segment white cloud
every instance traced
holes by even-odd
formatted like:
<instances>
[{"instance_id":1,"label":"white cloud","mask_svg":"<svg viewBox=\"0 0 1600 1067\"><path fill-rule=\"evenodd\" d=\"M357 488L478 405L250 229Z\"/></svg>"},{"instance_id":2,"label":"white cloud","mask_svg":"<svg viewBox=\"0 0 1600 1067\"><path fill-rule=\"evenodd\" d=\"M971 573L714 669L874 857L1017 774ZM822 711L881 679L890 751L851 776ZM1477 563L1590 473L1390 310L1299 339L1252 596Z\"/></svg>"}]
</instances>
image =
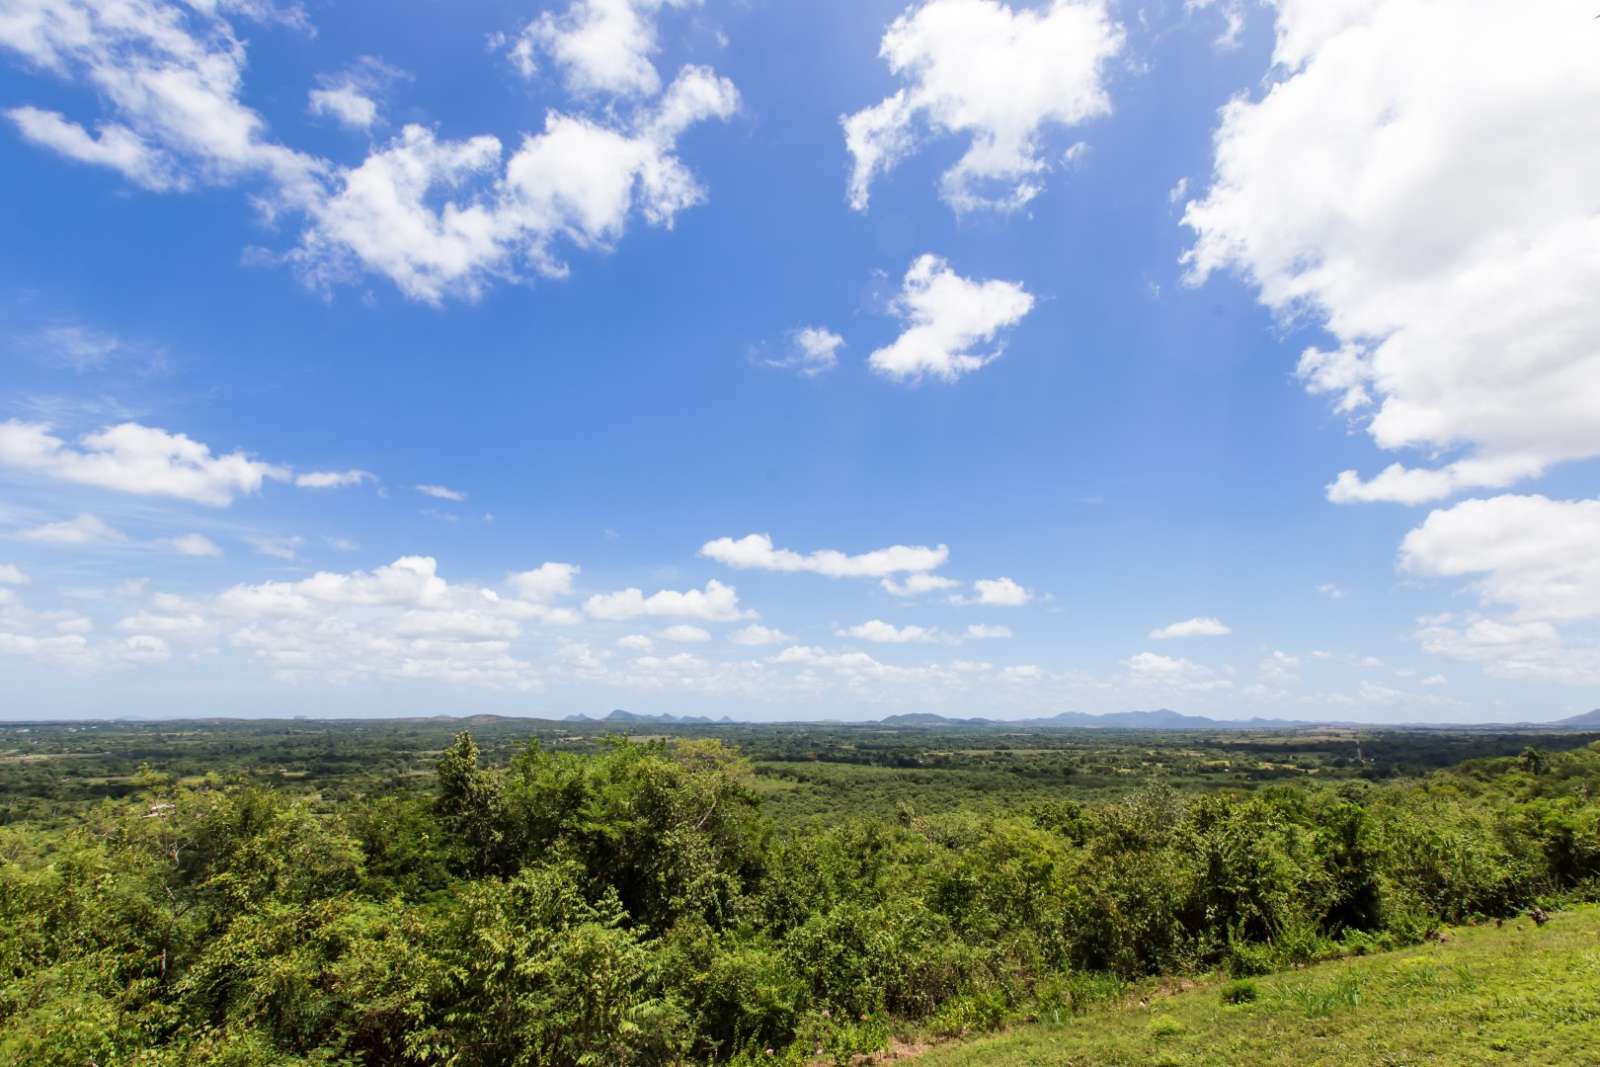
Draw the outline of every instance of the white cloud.
<instances>
[{"instance_id":1,"label":"white cloud","mask_svg":"<svg viewBox=\"0 0 1600 1067\"><path fill-rule=\"evenodd\" d=\"M1324 583L1317 586L1317 591L1323 596L1331 600L1341 600L1346 598L1347 592L1339 586L1333 583Z\"/></svg>"},{"instance_id":2,"label":"white cloud","mask_svg":"<svg viewBox=\"0 0 1600 1067\"><path fill-rule=\"evenodd\" d=\"M240 451L214 457L207 446L184 435L128 422L82 437L76 449L51 434L49 425L12 420L0 422L0 464L70 482L137 494L169 496L207 505L226 506L237 496L256 493L266 479L285 481L291 476L286 468L259 461Z\"/></svg>"},{"instance_id":3,"label":"white cloud","mask_svg":"<svg viewBox=\"0 0 1600 1067\"><path fill-rule=\"evenodd\" d=\"M454 502L464 502L467 498L466 493L451 489L443 486L430 484L419 484L414 487L417 492L433 498Z\"/></svg>"},{"instance_id":4,"label":"white cloud","mask_svg":"<svg viewBox=\"0 0 1600 1067\"><path fill-rule=\"evenodd\" d=\"M617 647L627 651L646 653L652 652L654 648L654 643L648 636L634 634L636 635L627 635L618 639L615 643Z\"/></svg>"},{"instance_id":5,"label":"white cloud","mask_svg":"<svg viewBox=\"0 0 1600 1067\"><path fill-rule=\"evenodd\" d=\"M0 585L15 585L20 586L29 584L30 578L19 568L12 564L0 564Z\"/></svg>"},{"instance_id":6,"label":"white cloud","mask_svg":"<svg viewBox=\"0 0 1600 1067\"><path fill-rule=\"evenodd\" d=\"M409 297L436 304L448 296L475 299L493 280L516 279L523 266L555 278L568 270L555 251L558 242L596 251L611 248L636 215L652 226L670 227L678 213L703 201L705 190L674 153L677 138L690 126L709 119L727 119L739 106L733 84L702 67L686 67L662 96L629 122L615 125L549 110L542 132L527 135L503 164L501 140L489 135L443 142L427 127L411 124L357 167L341 173L335 193L315 208L313 224L291 256L311 285L324 287L349 278L359 267L386 275Z\"/></svg>"},{"instance_id":7,"label":"white cloud","mask_svg":"<svg viewBox=\"0 0 1600 1067\"><path fill-rule=\"evenodd\" d=\"M1009 627L1002 625L973 624L967 627L966 636L972 639L1008 639L1013 637L1013 632Z\"/></svg>"},{"instance_id":8,"label":"white cloud","mask_svg":"<svg viewBox=\"0 0 1600 1067\"><path fill-rule=\"evenodd\" d=\"M581 568L569 563L548 562L535 569L509 575L506 582L519 598L536 603L546 603L572 594L575 578Z\"/></svg>"},{"instance_id":9,"label":"white cloud","mask_svg":"<svg viewBox=\"0 0 1600 1067\"><path fill-rule=\"evenodd\" d=\"M1136 688L1176 691L1193 691L1200 692L1230 688L1233 683L1211 668L1187 659L1164 656L1149 652L1142 652L1124 661L1129 684Z\"/></svg>"},{"instance_id":10,"label":"white cloud","mask_svg":"<svg viewBox=\"0 0 1600 1067\"><path fill-rule=\"evenodd\" d=\"M1299 657L1280 651L1274 650L1258 664L1258 670L1264 682L1270 685L1282 687L1298 684L1300 680L1299 672L1302 662Z\"/></svg>"},{"instance_id":11,"label":"white cloud","mask_svg":"<svg viewBox=\"0 0 1600 1067\"><path fill-rule=\"evenodd\" d=\"M781 643L793 640L792 636L774 628L770 628L759 624L752 624L728 634L728 640L737 645L755 647Z\"/></svg>"},{"instance_id":12,"label":"white cloud","mask_svg":"<svg viewBox=\"0 0 1600 1067\"><path fill-rule=\"evenodd\" d=\"M1600 645L1592 643L1574 645L1566 642L1557 626L1545 621L1526 622L1477 616L1465 618L1445 615L1425 620L1415 635L1425 651L1459 661L1477 664L1493 676L1519 681L1549 681L1578 686L1600 686Z\"/></svg>"},{"instance_id":13,"label":"white cloud","mask_svg":"<svg viewBox=\"0 0 1600 1067\"><path fill-rule=\"evenodd\" d=\"M1275 78L1260 99L1232 101L1222 112L1211 188L1183 217L1197 236L1186 262L1197 281L1220 269L1234 269L1256 286L1262 303L1286 315L1308 313L1325 325L1335 344L1306 351L1298 368L1308 390L1332 395L1339 410L1367 417L1366 427L1378 447L1444 457L1434 468L1393 465L1369 481L1347 470L1328 489L1335 501L1388 500L1414 504L1535 477L1556 462L1600 455L1600 304L1600 226L1591 178L1600 168L1600 74L1587 26L1593 13L1572 0L1529 5L1521 0L1483 0L1462 18L1428 0L1276 0Z\"/></svg>"},{"instance_id":14,"label":"white cloud","mask_svg":"<svg viewBox=\"0 0 1600 1067\"><path fill-rule=\"evenodd\" d=\"M6 112L30 139L76 159L115 169L140 186L155 189L250 183L251 200L269 216L295 215L304 223L298 243L282 254L253 249L256 260L289 263L309 286L325 290L371 271L389 278L407 297L436 304L448 297L474 299L492 282L517 279L524 267L551 277L566 273L555 246L606 251L636 217L652 226L669 227L678 213L702 201L706 192L675 154L676 140L691 124L734 114L739 98L732 84L701 67L685 67L669 87L644 105L584 118L548 111L542 132L528 134L502 164L502 141L490 134L443 142L425 125L409 125L353 168L305 154L270 139L263 118L241 102L247 50L228 17L263 17L264 5L175 3L170 0L11 0L0 25L0 47L19 53L36 68L90 88L110 117L92 133L69 118L31 106ZM312 107L361 126L378 121L372 60L313 92ZM607 53L604 40L590 53L584 30L562 43L576 70Z\"/></svg>"},{"instance_id":15,"label":"white cloud","mask_svg":"<svg viewBox=\"0 0 1600 1067\"><path fill-rule=\"evenodd\" d=\"M664 628L655 635L664 640L676 643L701 643L711 641L711 633L700 627L688 624L677 624Z\"/></svg>"},{"instance_id":16,"label":"white cloud","mask_svg":"<svg viewBox=\"0 0 1600 1067\"><path fill-rule=\"evenodd\" d=\"M192 533L167 539L163 543L183 555L193 557L220 557L223 553L220 547L202 534Z\"/></svg>"},{"instance_id":17,"label":"white cloud","mask_svg":"<svg viewBox=\"0 0 1600 1067\"><path fill-rule=\"evenodd\" d=\"M1423 679L1421 685L1432 687L1439 687L1448 685L1448 679L1442 674L1433 674Z\"/></svg>"},{"instance_id":18,"label":"white cloud","mask_svg":"<svg viewBox=\"0 0 1600 1067\"><path fill-rule=\"evenodd\" d=\"M913 625L898 628L882 620L874 619L851 627L836 630L834 635L879 643L907 644L912 643L933 643L943 640L939 630Z\"/></svg>"},{"instance_id":19,"label":"white cloud","mask_svg":"<svg viewBox=\"0 0 1600 1067\"><path fill-rule=\"evenodd\" d=\"M655 19L664 7L682 8L698 4L698 0L573 0L562 14L546 12L527 24L507 48L513 62L523 75L531 78L538 70L537 56L548 56L560 69L567 90L578 94L607 93L622 96L651 96L660 90L660 77L650 58L658 49Z\"/></svg>"},{"instance_id":20,"label":"white cloud","mask_svg":"<svg viewBox=\"0 0 1600 1067\"><path fill-rule=\"evenodd\" d=\"M644 617L678 617L710 622L727 622L752 617L754 613L742 611L734 588L712 579L708 581L704 589L683 591L662 590L646 598L638 588L629 588L614 593L592 596L585 602L584 609L593 618L615 621Z\"/></svg>"},{"instance_id":21,"label":"white cloud","mask_svg":"<svg viewBox=\"0 0 1600 1067\"><path fill-rule=\"evenodd\" d=\"M1506 609L1504 617L1441 616L1423 621L1417 635L1425 650L1454 659L1479 663L1493 675L1516 679L1537 679L1584 685L1600 683L1600 645L1590 641L1568 642L1561 629L1600 618L1600 500L1558 501L1539 496L1505 496L1469 501L1432 513L1404 539L1399 557L1402 570L1424 577L1469 577L1485 605Z\"/></svg>"},{"instance_id":22,"label":"white cloud","mask_svg":"<svg viewBox=\"0 0 1600 1067\"><path fill-rule=\"evenodd\" d=\"M280 537L258 536L247 536L243 539L254 548L259 554L292 562L297 559L298 549L304 544L304 539L299 536Z\"/></svg>"},{"instance_id":23,"label":"white cloud","mask_svg":"<svg viewBox=\"0 0 1600 1067\"><path fill-rule=\"evenodd\" d=\"M169 190L183 185L170 162L127 127L116 123L101 124L94 133L54 112L30 106L9 108L5 113L26 139L76 161L107 167L120 172L134 184L155 191Z\"/></svg>"},{"instance_id":24,"label":"white cloud","mask_svg":"<svg viewBox=\"0 0 1600 1067\"><path fill-rule=\"evenodd\" d=\"M1112 22L1104 0L1056 0L1039 9L1014 8L992 0L928 0L898 17L886 30L879 53L904 86L878 104L842 119L847 149L854 160L848 195L854 209L866 209L872 181L917 148L929 134L969 136L967 152L941 178L941 196L958 211L1019 208L1039 193L1046 165L1039 141L1045 126L1073 126L1110 112L1110 101L1104 85L1104 67L1123 45L1123 32Z\"/></svg>"},{"instance_id":25,"label":"white cloud","mask_svg":"<svg viewBox=\"0 0 1600 1067\"><path fill-rule=\"evenodd\" d=\"M366 130L376 122L378 117L378 106L375 100L351 84L339 84L331 87L310 90L308 98L308 109L312 114L331 118L352 129Z\"/></svg>"},{"instance_id":26,"label":"white cloud","mask_svg":"<svg viewBox=\"0 0 1600 1067\"><path fill-rule=\"evenodd\" d=\"M958 587L959 583L955 580L928 573L911 573L902 582L886 576L880 584L885 591L897 597L911 597Z\"/></svg>"},{"instance_id":27,"label":"white cloud","mask_svg":"<svg viewBox=\"0 0 1600 1067\"><path fill-rule=\"evenodd\" d=\"M1034 594L1007 576L994 579L979 579L972 584L976 595L969 597L956 596L951 598L951 603L1013 607L1022 606L1031 601Z\"/></svg>"},{"instance_id":28,"label":"white cloud","mask_svg":"<svg viewBox=\"0 0 1600 1067\"><path fill-rule=\"evenodd\" d=\"M371 56L364 56L357 63L337 74L318 77L320 87L309 92L308 107L310 113L330 118L351 129L365 131L380 122L379 101L391 84L406 77L404 73Z\"/></svg>"},{"instance_id":29,"label":"white cloud","mask_svg":"<svg viewBox=\"0 0 1600 1067\"><path fill-rule=\"evenodd\" d=\"M87 82L119 119L101 124L97 136L60 115L30 107L14 109L8 114L31 139L85 162L111 167L147 189L175 189L198 183L217 184L252 175L268 178L280 204L305 204L314 196L323 163L267 140L262 118L239 101L246 50L222 15L227 6L247 16L261 14L266 8L239 10L240 5L178 5L157 0L10 0L0 22L0 48L10 48L41 69Z\"/></svg>"},{"instance_id":30,"label":"white cloud","mask_svg":"<svg viewBox=\"0 0 1600 1067\"><path fill-rule=\"evenodd\" d=\"M1231 629L1219 619L1212 617L1196 617L1151 631L1147 637L1154 640L1161 640L1192 637L1209 637L1231 635Z\"/></svg>"},{"instance_id":31,"label":"white cloud","mask_svg":"<svg viewBox=\"0 0 1600 1067\"><path fill-rule=\"evenodd\" d=\"M918 382L927 375L950 383L992 362L1003 353L1003 344L982 352L973 350L980 345L989 345L1001 331L1021 321L1033 307L1033 297L1018 283L994 280L974 281L958 276L942 258L927 253L913 262L905 276L902 290L890 308L906 326L896 341L871 353L869 364L876 373L900 381Z\"/></svg>"},{"instance_id":32,"label":"white cloud","mask_svg":"<svg viewBox=\"0 0 1600 1067\"><path fill-rule=\"evenodd\" d=\"M127 541L126 535L92 514L84 513L71 520L44 524L19 531L18 536L25 540L48 544L78 546L93 544L121 543Z\"/></svg>"},{"instance_id":33,"label":"white cloud","mask_svg":"<svg viewBox=\"0 0 1600 1067\"><path fill-rule=\"evenodd\" d=\"M1478 576L1476 587L1486 602L1508 606L1517 620L1571 621L1600 618L1600 500L1557 501L1540 496L1506 496L1466 501L1444 510L1437 510L1403 539L1400 556L1401 567L1410 574L1439 577Z\"/></svg>"},{"instance_id":34,"label":"white cloud","mask_svg":"<svg viewBox=\"0 0 1600 1067\"><path fill-rule=\"evenodd\" d=\"M344 488L361 485L365 482L376 480L376 476L364 470L352 469L339 472L311 472L296 476L294 483L297 487L313 489L325 489Z\"/></svg>"},{"instance_id":35,"label":"white cloud","mask_svg":"<svg viewBox=\"0 0 1600 1067\"><path fill-rule=\"evenodd\" d=\"M835 577L883 577L899 573L913 573L932 571L947 561L949 553L946 545L934 547L895 545L855 555L848 555L838 550L824 549L803 554L787 549L776 549L769 534L750 534L738 539L724 537L708 542L700 548L700 555L738 569L751 569L793 573L803 572Z\"/></svg>"},{"instance_id":36,"label":"white cloud","mask_svg":"<svg viewBox=\"0 0 1600 1067\"><path fill-rule=\"evenodd\" d=\"M201 611L225 631L230 644L260 659L284 680L353 683L379 677L520 690L536 689L542 683L535 665L512 654L511 643L532 606L503 599L490 590L468 584L452 584L438 575L435 560L425 557L406 557L370 572L321 572L300 581L235 586L202 606Z\"/></svg>"},{"instance_id":37,"label":"white cloud","mask_svg":"<svg viewBox=\"0 0 1600 1067\"><path fill-rule=\"evenodd\" d=\"M838 361L837 352L845 343L841 336L823 327L809 326L794 331L787 339L787 352L779 358L769 358L761 361L767 366L793 371L803 377L815 377L836 367Z\"/></svg>"},{"instance_id":38,"label":"white cloud","mask_svg":"<svg viewBox=\"0 0 1600 1067\"><path fill-rule=\"evenodd\" d=\"M1223 27L1214 42L1218 48L1230 49L1238 46L1245 24L1245 0L1185 0L1186 9L1192 11L1217 7L1223 19Z\"/></svg>"}]
</instances>

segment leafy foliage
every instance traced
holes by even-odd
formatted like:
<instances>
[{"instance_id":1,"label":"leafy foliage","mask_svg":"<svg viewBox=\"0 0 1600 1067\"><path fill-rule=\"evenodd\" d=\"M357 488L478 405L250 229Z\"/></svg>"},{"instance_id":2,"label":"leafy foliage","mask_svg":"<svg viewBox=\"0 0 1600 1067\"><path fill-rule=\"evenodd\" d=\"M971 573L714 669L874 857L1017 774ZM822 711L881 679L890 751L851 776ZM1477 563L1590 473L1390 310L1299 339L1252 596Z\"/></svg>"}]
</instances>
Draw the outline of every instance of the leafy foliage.
<instances>
[{"instance_id":1,"label":"leafy foliage","mask_svg":"<svg viewBox=\"0 0 1600 1067\"><path fill-rule=\"evenodd\" d=\"M464 732L437 753L431 789L396 781L328 791L144 770L136 792L0 828L0 1063L449 1065L453 1067L848 1062L908 1025L950 1036L980 1032L1023 1017L1059 1021L1109 999L1139 976L1224 970L1238 978L1423 939L1441 925L1600 895L1600 746L1506 753L1412 780L1319 782L1310 776L1251 789L1193 790L1166 784L1096 796L1024 789L1010 811L946 809L907 789L885 815L770 818L756 766L717 738L587 741L577 749L530 741L494 761ZM1348 1010L1363 988L1330 986L1293 1009L1314 1018ZM1224 998L1243 1007L1256 987L1241 979Z\"/></svg>"}]
</instances>

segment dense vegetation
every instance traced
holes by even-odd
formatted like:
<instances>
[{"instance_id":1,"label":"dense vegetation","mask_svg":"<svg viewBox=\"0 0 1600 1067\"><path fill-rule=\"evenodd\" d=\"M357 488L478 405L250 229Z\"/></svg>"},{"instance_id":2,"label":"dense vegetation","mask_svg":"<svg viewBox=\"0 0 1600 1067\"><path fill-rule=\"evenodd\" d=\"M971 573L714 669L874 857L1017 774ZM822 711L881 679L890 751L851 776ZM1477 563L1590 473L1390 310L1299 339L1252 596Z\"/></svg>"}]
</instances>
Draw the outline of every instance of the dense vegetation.
<instances>
[{"instance_id":1,"label":"dense vegetation","mask_svg":"<svg viewBox=\"0 0 1600 1067\"><path fill-rule=\"evenodd\" d=\"M704 731L643 742L554 727L541 741L488 722L489 754L467 733L428 752L436 722L374 732L294 725L298 743L250 745L228 730L191 727L164 753L143 727L13 735L0 773L8 825L0 829L0 1062L83 1064L643 1064L844 1061L902 1031L953 1035L1081 1011L1141 976L1222 971L1242 977L1327 957L1420 941L1441 925L1600 896L1600 746L1577 738L1413 737L1254 737L902 734L898 751L879 733L746 730L737 747ZM1399 772L1486 749L1499 753L1422 777ZM875 775L863 792L846 779Z\"/></svg>"}]
</instances>

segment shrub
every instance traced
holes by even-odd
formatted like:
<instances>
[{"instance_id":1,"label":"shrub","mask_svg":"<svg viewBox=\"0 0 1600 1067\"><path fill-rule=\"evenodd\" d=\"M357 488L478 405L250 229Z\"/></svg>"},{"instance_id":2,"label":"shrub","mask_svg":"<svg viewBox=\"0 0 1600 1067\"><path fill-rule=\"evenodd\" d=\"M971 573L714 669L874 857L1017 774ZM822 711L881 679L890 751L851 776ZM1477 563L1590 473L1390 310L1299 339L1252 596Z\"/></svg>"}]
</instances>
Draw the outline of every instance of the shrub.
<instances>
[{"instance_id":1,"label":"shrub","mask_svg":"<svg viewBox=\"0 0 1600 1067\"><path fill-rule=\"evenodd\" d=\"M1235 979L1225 984L1220 991L1222 1003L1237 1005L1252 1003L1258 999L1259 991L1255 983L1247 979Z\"/></svg>"}]
</instances>

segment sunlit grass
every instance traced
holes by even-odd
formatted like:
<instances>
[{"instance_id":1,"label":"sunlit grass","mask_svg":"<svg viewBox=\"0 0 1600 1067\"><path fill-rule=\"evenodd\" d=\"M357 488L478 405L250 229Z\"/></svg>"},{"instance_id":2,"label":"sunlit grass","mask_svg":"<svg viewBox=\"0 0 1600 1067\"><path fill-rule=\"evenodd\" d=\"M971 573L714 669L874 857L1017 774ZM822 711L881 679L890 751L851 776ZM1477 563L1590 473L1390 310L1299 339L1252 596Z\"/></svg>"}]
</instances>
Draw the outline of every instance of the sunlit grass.
<instances>
[{"instance_id":1,"label":"sunlit grass","mask_svg":"<svg viewBox=\"0 0 1600 1067\"><path fill-rule=\"evenodd\" d=\"M919 1061L919 1067L1139 1067L1233 1067L1244 1064L1350 1067L1501 1064L1600 1065L1600 907L1590 906L1557 915L1542 929L1525 920L1448 932L1448 940L1393 953L1339 961L1251 981L1254 998L1239 993L1239 984L1218 980L1172 997L1149 999L1143 1008L1133 998L1080 1016L937 1049Z\"/></svg>"}]
</instances>

